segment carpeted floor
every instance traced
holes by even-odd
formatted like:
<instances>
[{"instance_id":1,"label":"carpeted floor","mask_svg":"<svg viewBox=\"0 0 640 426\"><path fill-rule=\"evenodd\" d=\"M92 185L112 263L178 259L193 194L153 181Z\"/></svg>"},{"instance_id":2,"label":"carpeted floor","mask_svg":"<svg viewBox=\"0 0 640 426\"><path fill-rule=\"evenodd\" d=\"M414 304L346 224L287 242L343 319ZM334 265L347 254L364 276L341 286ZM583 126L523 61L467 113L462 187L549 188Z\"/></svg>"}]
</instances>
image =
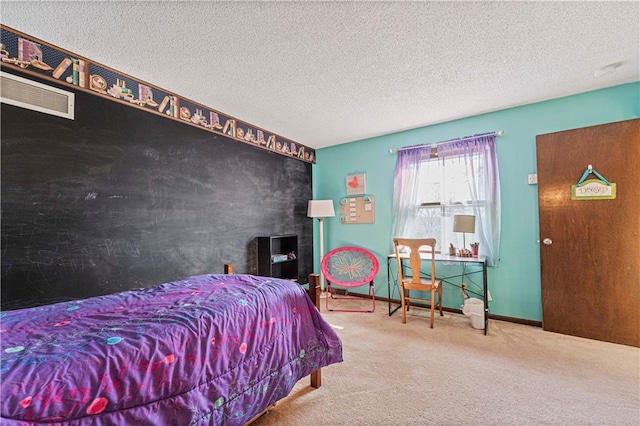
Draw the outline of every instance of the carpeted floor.
<instances>
[{"instance_id":1,"label":"carpeted floor","mask_svg":"<svg viewBox=\"0 0 640 426\"><path fill-rule=\"evenodd\" d=\"M626 346L546 332L539 328L491 320L487 336L471 326L469 317L446 312L443 317L436 316L435 329L429 329L427 309L411 308L406 324L402 324L400 312L388 317L386 304L379 303L375 314L323 312L327 321L333 325L343 342L344 362L322 369L322 388L310 389L308 378L301 380L287 397L255 422L253 426L290 425L619 425L640 425L640 349Z\"/></svg>"}]
</instances>

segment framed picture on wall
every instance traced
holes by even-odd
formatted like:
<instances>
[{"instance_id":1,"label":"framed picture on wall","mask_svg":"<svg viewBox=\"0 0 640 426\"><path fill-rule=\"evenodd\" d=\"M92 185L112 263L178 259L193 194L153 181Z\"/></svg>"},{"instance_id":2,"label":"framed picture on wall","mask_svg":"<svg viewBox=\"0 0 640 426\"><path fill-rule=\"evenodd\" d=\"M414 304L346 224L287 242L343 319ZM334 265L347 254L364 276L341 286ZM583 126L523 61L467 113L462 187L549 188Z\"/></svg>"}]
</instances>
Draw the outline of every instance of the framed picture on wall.
<instances>
[{"instance_id":1,"label":"framed picture on wall","mask_svg":"<svg viewBox=\"0 0 640 426\"><path fill-rule=\"evenodd\" d=\"M360 195L366 193L366 173L356 173L347 175L346 180L346 195Z\"/></svg>"}]
</instances>

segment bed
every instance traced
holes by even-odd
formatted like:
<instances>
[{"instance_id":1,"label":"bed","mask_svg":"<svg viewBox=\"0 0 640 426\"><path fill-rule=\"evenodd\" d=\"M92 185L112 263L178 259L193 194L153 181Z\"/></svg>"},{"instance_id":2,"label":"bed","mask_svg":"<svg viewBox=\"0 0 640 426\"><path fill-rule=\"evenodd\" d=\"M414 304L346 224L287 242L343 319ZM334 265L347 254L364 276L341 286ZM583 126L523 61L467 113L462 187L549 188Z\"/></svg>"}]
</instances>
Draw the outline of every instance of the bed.
<instances>
[{"instance_id":1,"label":"bed","mask_svg":"<svg viewBox=\"0 0 640 426\"><path fill-rule=\"evenodd\" d=\"M57 423L78 425L101 424L117 425L138 424L169 425L245 425L289 393L298 380L311 374L313 387L320 386L320 368L342 361L342 347L338 336L321 316L302 286L292 281L248 275L213 275L195 276L145 289L86 299L0 313L1 365L1 424L13 425ZM315 294L315 280L310 286L310 294Z\"/></svg>"}]
</instances>

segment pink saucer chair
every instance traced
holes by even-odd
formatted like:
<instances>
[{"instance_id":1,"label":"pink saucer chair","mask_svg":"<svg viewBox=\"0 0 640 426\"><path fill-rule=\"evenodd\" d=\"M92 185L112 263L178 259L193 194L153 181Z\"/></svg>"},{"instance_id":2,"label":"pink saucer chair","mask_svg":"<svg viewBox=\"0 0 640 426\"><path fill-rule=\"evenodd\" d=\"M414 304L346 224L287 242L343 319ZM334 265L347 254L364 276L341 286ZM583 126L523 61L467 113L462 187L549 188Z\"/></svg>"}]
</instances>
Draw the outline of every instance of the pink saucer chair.
<instances>
[{"instance_id":1,"label":"pink saucer chair","mask_svg":"<svg viewBox=\"0 0 640 426\"><path fill-rule=\"evenodd\" d=\"M326 308L328 311L351 312L375 312L374 280L379 270L379 263L375 256L367 250L359 247L351 246L347 246L334 249L327 253L323 258L321 265L321 269L326 281ZM363 297L348 296L348 289L369 284L369 297L372 302L372 306L370 310L337 309L330 309L330 300L363 300ZM334 287L343 288L345 291L345 296L340 296L334 294Z\"/></svg>"}]
</instances>

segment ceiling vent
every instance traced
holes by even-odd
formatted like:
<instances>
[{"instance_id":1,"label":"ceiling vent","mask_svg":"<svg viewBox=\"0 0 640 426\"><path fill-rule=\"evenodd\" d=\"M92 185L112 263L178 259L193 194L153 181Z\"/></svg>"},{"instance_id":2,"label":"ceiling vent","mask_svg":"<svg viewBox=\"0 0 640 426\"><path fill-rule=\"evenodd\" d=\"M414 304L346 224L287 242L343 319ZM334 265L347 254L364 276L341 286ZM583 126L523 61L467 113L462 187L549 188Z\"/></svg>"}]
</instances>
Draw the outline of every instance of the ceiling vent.
<instances>
[{"instance_id":1,"label":"ceiling vent","mask_svg":"<svg viewBox=\"0 0 640 426\"><path fill-rule=\"evenodd\" d=\"M40 112L73 120L74 118L74 110L75 94L70 92L46 85L11 74L0 71L0 102Z\"/></svg>"}]
</instances>

